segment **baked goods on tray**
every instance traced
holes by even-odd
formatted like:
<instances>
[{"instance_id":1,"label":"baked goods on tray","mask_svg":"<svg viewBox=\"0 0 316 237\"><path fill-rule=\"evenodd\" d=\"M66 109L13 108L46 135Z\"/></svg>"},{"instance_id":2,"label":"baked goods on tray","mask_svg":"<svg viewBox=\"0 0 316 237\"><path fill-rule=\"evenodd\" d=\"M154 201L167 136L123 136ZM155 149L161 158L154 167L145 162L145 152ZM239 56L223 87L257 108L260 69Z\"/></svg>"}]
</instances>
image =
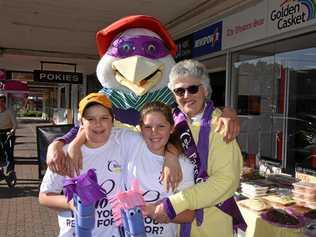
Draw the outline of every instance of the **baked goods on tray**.
<instances>
[{"instance_id":1,"label":"baked goods on tray","mask_svg":"<svg viewBox=\"0 0 316 237\"><path fill-rule=\"evenodd\" d=\"M262 198L273 206L273 204L288 205L295 203L295 201L291 196L285 195L281 196L275 195L268 195L270 196L266 196L262 197Z\"/></svg>"},{"instance_id":2,"label":"baked goods on tray","mask_svg":"<svg viewBox=\"0 0 316 237\"><path fill-rule=\"evenodd\" d=\"M252 198L244 200L238 202L238 204L242 206L250 209L256 211L262 211L267 209L271 207L270 206L260 198Z\"/></svg>"}]
</instances>

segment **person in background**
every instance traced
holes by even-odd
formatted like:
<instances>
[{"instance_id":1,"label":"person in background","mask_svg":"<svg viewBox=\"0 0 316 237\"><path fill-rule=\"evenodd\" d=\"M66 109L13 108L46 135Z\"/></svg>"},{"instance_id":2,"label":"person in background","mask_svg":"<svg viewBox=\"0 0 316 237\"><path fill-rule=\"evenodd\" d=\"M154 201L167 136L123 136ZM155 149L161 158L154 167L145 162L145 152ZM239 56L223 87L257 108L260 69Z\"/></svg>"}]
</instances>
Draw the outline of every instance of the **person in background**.
<instances>
[{"instance_id":1,"label":"person in background","mask_svg":"<svg viewBox=\"0 0 316 237\"><path fill-rule=\"evenodd\" d=\"M4 144L4 148L6 160L1 162L4 167L6 163L6 169L5 174L7 182L11 183L12 181L16 179L15 169L14 154L15 132L17 125L15 114L9 109L6 106L6 98L5 94L0 94L0 139L2 144ZM4 172L3 168L0 167L1 171L0 172Z\"/></svg>"},{"instance_id":2,"label":"person in background","mask_svg":"<svg viewBox=\"0 0 316 237\"><path fill-rule=\"evenodd\" d=\"M196 184L191 187L163 199L162 203L154 205L148 205L145 213L160 222L169 223L177 214L187 210L195 210L196 214L192 225L182 225L181 231L189 236L198 237L205 237L214 236L229 237L233 236L233 228L241 228L245 231L246 225L233 198L234 192L238 189L240 175L242 171L242 156L236 139L229 143L224 142L222 134L214 131L216 127L221 111L213 107L213 102L209 100L212 91L210 85L210 80L205 66L197 61L193 60L183 60L172 67L170 75L168 87L173 91L178 107L173 111L176 124L175 131L181 139L185 154L195 166L194 176Z\"/></svg>"}]
</instances>

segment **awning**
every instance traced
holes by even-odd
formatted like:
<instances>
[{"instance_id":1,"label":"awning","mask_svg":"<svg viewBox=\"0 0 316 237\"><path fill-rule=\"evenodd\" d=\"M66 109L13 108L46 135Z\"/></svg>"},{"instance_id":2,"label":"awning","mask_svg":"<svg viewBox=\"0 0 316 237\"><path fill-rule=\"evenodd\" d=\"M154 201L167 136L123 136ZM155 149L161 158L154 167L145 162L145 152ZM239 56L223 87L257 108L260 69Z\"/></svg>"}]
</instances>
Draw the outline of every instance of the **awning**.
<instances>
[{"instance_id":1,"label":"awning","mask_svg":"<svg viewBox=\"0 0 316 237\"><path fill-rule=\"evenodd\" d=\"M28 93L29 89L28 88L27 83L21 81L15 80L8 80L4 81L1 81L1 87L0 85L1 90L2 90L6 92L10 92L12 91L20 93Z\"/></svg>"}]
</instances>

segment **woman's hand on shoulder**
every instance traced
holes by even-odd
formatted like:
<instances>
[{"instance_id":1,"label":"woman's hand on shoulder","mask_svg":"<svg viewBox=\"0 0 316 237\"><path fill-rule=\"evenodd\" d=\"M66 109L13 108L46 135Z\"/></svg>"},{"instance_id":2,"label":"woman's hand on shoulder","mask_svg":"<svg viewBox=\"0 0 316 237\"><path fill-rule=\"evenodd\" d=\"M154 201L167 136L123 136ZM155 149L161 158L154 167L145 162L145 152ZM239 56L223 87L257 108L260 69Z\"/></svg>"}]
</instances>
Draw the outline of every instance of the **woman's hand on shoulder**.
<instances>
[{"instance_id":1,"label":"woman's hand on shoulder","mask_svg":"<svg viewBox=\"0 0 316 237\"><path fill-rule=\"evenodd\" d=\"M231 142L233 140L239 135L240 131L240 122L238 116L236 112L233 108L227 107L225 107L222 111L222 112L221 116L217 118L217 126L215 129L216 132L220 132L224 137L224 141L227 143Z\"/></svg>"}]
</instances>

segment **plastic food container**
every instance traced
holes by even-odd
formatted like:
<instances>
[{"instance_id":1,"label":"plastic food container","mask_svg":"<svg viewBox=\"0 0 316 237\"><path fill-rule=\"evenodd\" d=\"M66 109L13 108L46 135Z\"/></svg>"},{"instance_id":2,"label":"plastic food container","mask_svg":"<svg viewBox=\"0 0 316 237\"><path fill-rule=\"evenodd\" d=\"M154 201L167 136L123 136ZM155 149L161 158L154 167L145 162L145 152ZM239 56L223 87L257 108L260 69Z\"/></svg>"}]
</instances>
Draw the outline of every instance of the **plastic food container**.
<instances>
[{"instance_id":1,"label":"plastic food container","mask_svg":"<svg viewBox=\"0 0 316 237\"><path fill-rule=\"evenodd\" d=\"M298 198L294 196L293 198L296 202L296 204L300 206L304 206L305 208L306 204L306 201L302 199Z\"/></svg>"},{"instance_id":2,"label":"plastic food container","mask_svg":"<svg viewBox=\"0 0 316 237\"><path fill-rule=\"evenodd\" d=\"M316 209L316 202L310 201L309 201L302 199L296 198L295 196L293 197L296 202L297 205L302 206L313 209Z\"/></svg>"},{"instance_id":3,"label":"plastic food container","mask_svg":"<svg viewBox=\"0 0 316 237\"><path fill-rule=\"evenodd\" d=\"M296 198L305 200L309 202L316 202L316 194L311 193L307 192L303 192L295 191L293 190L292 192L294 197L296 197Z\"/></svg>"},{"instance_id":4,"label":"plastic food container","mask_svg":"<svg viewBox=\"0 0 316 237\"><path fill-rule=\"evenodd\" d=\"M316 209L316 202L311 202L307 201L305 205L305 207L311 208L312 209Z\"/></svg>"},{"instance_id":5,"label":"plastic food container","mask_svg":"<svg viewBox=\"0 0 316 237\"><path fill-rule=\"evenodd\" d=\"M304 193L298 191L294 191L293 189L292 194L293 192L293 197L299 199L304 199Z\"/></svg>"},{"instance_id":6,"label":"plastic food container","mask_svg":"<svg viewBox=\"0 0 316 237\"><path fill-rule=\"evenodd\" d=\"M297 192L303 193L312 194L316 195L316 184L314 183L299 182L297 183L293 183L294 191Z\"/></svg>"}]
</instances>

